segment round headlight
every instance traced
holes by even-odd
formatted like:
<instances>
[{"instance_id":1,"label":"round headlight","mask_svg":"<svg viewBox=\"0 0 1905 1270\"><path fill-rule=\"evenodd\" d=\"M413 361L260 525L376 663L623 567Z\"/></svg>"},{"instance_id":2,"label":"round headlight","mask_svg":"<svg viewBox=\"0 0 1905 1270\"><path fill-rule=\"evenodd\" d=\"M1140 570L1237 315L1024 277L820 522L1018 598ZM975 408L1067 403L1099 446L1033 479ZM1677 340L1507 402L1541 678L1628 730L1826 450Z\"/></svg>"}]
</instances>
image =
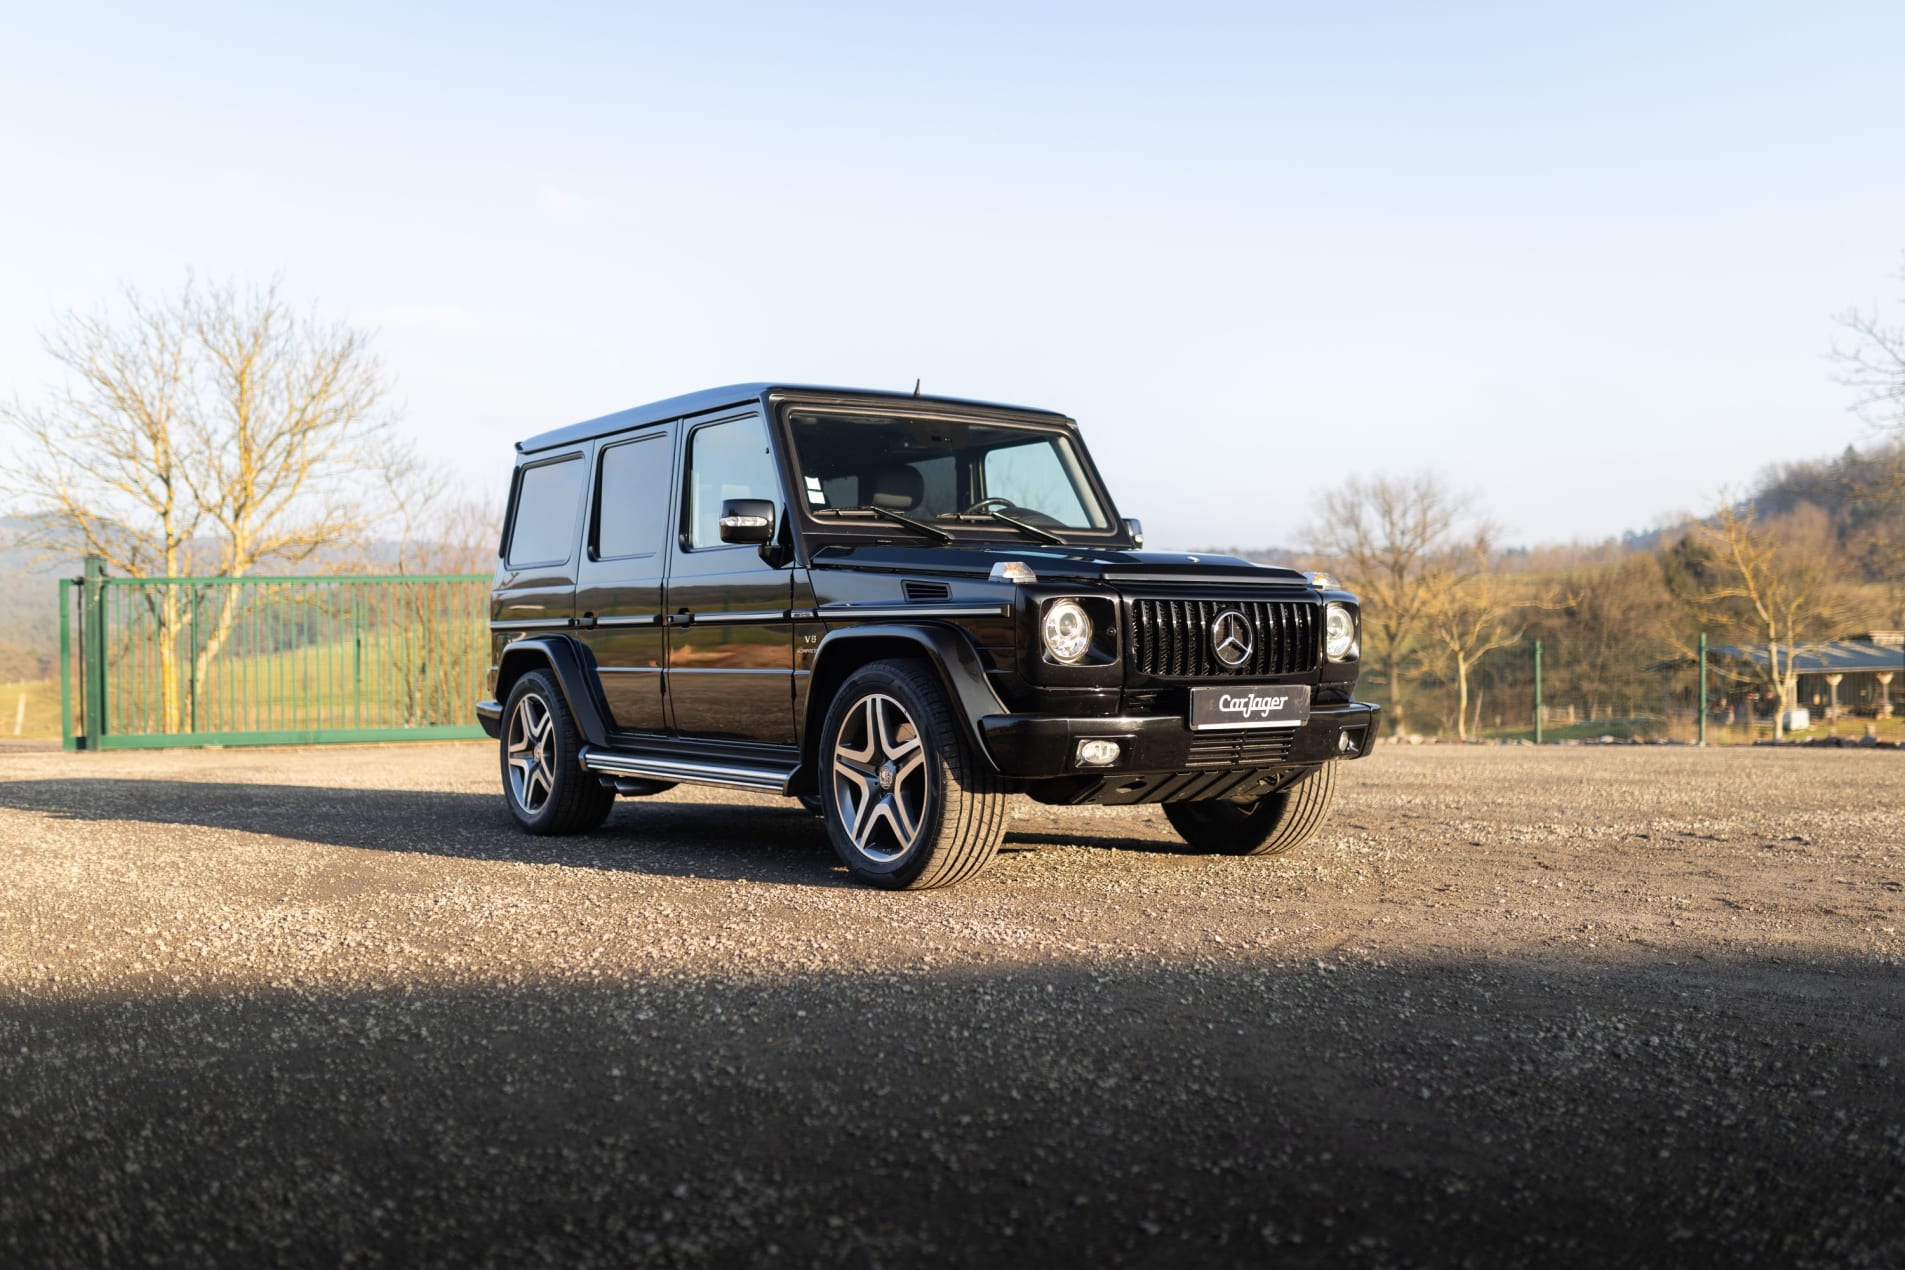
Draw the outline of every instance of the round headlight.
<instances>
[{"instance_id":1,"label":"round headlight","mask_svg":"<svg viewBox=\"0 0 1905 1270\"><path fill-rule=\"evenodd\" d=\"M1057 600L1046 608L1042 624L1043 639L1046 650L1054 660L1068 664L1074 664L1082 660L1089 650L1093 632L1092 623L1082 607L1072 600Z\"/></svg>"},{"instance_id":2,"label":"round headlight","mask_svg":"<svg viewBox=\"0 0 1905 1270\"><path fill-rule=\"evenodd\" d=\"M1331 661L1345 661L1355 656L1357 651L1356 624L1354 616L1345 605L1331 603L1326 610L1325 652Z\"/></svg>"}]
</instances>

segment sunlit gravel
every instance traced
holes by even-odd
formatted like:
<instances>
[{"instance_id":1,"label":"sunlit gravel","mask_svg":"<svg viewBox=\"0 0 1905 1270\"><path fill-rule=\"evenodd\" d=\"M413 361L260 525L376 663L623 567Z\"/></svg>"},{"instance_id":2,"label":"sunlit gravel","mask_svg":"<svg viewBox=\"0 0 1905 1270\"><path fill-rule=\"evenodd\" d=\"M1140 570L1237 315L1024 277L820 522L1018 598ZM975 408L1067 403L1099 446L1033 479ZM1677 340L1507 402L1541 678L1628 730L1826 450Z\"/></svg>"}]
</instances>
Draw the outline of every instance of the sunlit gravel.
<instances>
[{"instance_id":1,"label":"sunlit gravel","mask_svg":"<svg viewBox=\"0 0 1905 1270\"><path fill-rule=\"evenodd\" d=\"M1385 747L1347 769L1344 799L1323 837L1290 858L1243 861L1185 856L1157 810L1017 807L1006 851L979 879L949 891L892 895L855 886L836 866L818 823L781 799L690 789L620 803L604 831L568 841L522 837L503 811L491 749L453 746L105 754L0 753L0 1264L1097 1265L1901 1265L1905 1249L1905 753L1861 751Z\"/></svg>"}]
</instances>

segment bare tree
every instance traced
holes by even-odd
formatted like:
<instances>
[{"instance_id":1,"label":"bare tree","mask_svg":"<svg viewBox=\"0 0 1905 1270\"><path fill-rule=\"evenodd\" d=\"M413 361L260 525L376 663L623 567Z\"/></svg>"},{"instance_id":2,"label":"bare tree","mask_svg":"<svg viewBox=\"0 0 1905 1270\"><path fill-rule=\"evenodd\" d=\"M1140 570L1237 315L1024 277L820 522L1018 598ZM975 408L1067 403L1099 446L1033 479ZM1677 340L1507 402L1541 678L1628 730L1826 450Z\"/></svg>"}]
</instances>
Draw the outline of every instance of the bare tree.
<instances>
[{"instance_id":1,"label":"bare tree","mask_svg":"<svg viewBox=\"0 0 1905 1270\"><path fill-rule=\"evenodd\" d=\"M1702 588L1691 597L1708 620L1731 621L1754 632L1767 649L1767 671L1775 698L1774 739L1783 738L1785 720L1797 696L1796 660L1829 636L1830 626L1841 610L1842 572L1835 564L1837 550L1830 524L1818 508L1804 507L1774 521L1756 520L1751 507L1723 497L1717 512L1691 530L1710 563Z\"/></svg>"},{"instance_id":2,"label":"bare tree","mask_svg":"<svg viewBox=\"0 0 1905 1270\"><path fill-rule=\"evenodd\" d=\"M1854 390L1856 397L1854 408L1877 424L1905 432L1905 326L1890 325L1876 304L1871 310L1849 309L1835 319L1845 336L1833 346L1833 356L1841 367L1840 381ZM1905 270L1901 270L1900 280L1905 282Z\"/></svg>"},{"instance_id":3,"label":"bare tree","mask_svg":"<svg viewBox=\"0 0 1905 1270\"><path fill-rule=\"evenodd\" d=\"M496 566L502 516L501 500L476 495L409 449L390 449L379 475L390 510L390 527L397 544L396 572L400 574L486 574Z\"/></svg>"},{"instance_id":4,"label":"bare tree","mask_svg":"<svg viewBox=\"0 0 1905 1270\"><path fill-rule=\"evenodd\" d=\"M1427 578L1429 597L1424 613L1427 636L1455 671L1457 686L1457 732L1460 739L1467 740L1471 674L1488 653L1512 646L1521 640L1524 628L1514 621L1519 605L1494 565L1492 545L1486 531L1451 552Z\"/></svg>"},{"instance_id":5,"label":"bare tree","mask_svg":"<svg viewBox=\"0 0 1905 1270\"><path fill-rule=\"evenodd\" d=\"M0 419L23 436L27 455L3 484L31 516L40 545L101 555L116 572L132 577L247 576L265 564L294 566L362 537L379 513L362 491L373 490L389 444L385 376L363 333L293 308L274 284L256 288L189 284L177 297L154 300L128 290L125 316L68 314L45 340L47 351L67 374L66 385L41 405L0 407ZM159 641L164 728L176 731L181 713L176 641L184 601L176 587L157 587L148 603ZM199 683L229 636L237 606L228 594L210 605L209 626L195 652L191 682Z\"/></svg>"},{"instance_id":6,"label":"bare tree","mask_svg":"<svg viewBox=\"0 0 1905 1270\"><path fill-rule=\"evenodd\" d=\"M470 692L480 687L483 670L489 665L488 631L470 620L472 607L480 613L485 583L434 582L398 585L402 626L383 646L406 722L421 724L459 715ZM403 575L484 575L496 567L502 516L501 501L473 496L411 452L396 452L382 476L395 509L393 516L397 545L396 571Z\"/></svg>"},{"instance_id":7,"label":"bare tree","mask_svg":"<svg viewBox=\"0 0 1905 1270\"><path fill-rule=\"evenodd\" d=\"M1549 700L1572 694L1593 719L1616 708L1631 709L1636 701L1658 689L1656 674L1647 667L1674 652L1673 619L1681 615L1673 596L1663 584L1660 563L1648 554L1636 553L1615 562L1567 570L1528 605L1535 634L1545 638L1554 654L1549 663Z\"/></svg>"},{"instance_id":8,"label":"bare tree","mask_svg":"<svg viewBox=\"0 0 1905 1270\"><path fill-rule=\"evenodd\" d=\"M1363 601L1364 636L1384 674L1389 689L1388 712L1394 734L1405 733L1405 678L1427 610L1437 595L1456 526L1466 510L1466 502L1449 491L1437 475L1425 472L1402 478L1379 477L1369 481L1356 476L1321 495L1308 537L1314 549L1339 571Z\"/></svg>"},{"instance_id":9,"label":"bare tree","mask_svg":"<svg viewBox=\"0 0 1905 1270\"><path fill-rule=\"evenodd\" d=\"M1853 409L1875 424L1894 432L1889 446L1880 448L1859 474L1861 488L1856 492L1880 511L1867 535L1867 549L1897 592L1905 592L1905 473L1905 325L1892 325L1876 303L1870 310L1849 309L1835 319L1843 335L1833 344L1833 355L1840 368L1840 382L1855 392ZM1900 269L1900 281L1905 283L1905 269Z\"/></svg>"},{"instance_id":10,"label":"bare tree","mask_svg":"<svg viewBox=\"0 0 1905 1270\"><path fill-rule=\"evenodd\" d=\"M204 513L192 498L185 478L182 434L191 406L191 338L188 324L177 310L129 293L128 315L117 328L103 316L73 315L44 341L49 354L69 371L68 381L47 405L38 408L0 407L0 417L29 439L29 456L6 477L6 488L32 498L20 543L58 549L75 548L103 558L111 568L131 576L177 576L188 564ZM176 650L169 640L159 650L168 731L177 721ZM177 629L180 598L171 587L152 598L161 630Z\"/></svg>"}]
</instances>

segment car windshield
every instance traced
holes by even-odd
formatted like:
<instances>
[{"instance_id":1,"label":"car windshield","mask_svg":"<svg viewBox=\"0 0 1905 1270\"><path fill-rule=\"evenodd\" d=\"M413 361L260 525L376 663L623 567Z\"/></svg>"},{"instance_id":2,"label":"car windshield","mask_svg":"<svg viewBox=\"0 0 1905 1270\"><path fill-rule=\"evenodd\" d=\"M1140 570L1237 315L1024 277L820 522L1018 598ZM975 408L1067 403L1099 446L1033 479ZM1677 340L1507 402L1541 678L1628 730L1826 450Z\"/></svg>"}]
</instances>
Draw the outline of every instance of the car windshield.
<instances>
[{"instance_id":1,"label":"car windshield","mask_svg":"<svg viewBox=\"0 0 1905 1270\"><path fill-rule=\"evenodd\" d=\"M808 514L842 518L882 518L883 512L941 525L986 525L1020 537L1050 538L1052 530L1104 530L1110 525L1068 437L1055 431L1008 424L796 410L788 417Z\"/></svg>"}]
</instances>

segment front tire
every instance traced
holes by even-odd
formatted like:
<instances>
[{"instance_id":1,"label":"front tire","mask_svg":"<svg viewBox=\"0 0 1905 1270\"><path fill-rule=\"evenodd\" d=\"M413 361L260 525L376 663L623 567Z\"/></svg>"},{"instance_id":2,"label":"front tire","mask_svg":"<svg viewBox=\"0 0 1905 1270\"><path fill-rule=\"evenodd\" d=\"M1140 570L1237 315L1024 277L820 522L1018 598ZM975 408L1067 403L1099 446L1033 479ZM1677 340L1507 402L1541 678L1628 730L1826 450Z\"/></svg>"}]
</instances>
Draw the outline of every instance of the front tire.
<instances>
[{"instance_id":1,"label":"front tire","mask_svg":"<svg viewBox=\"0 0 1905 1270\"><path fill-rule=\"evenodd\" d=\"M1171 825L1193 850L1207 853L1252 856L1280 855L1293 850L1315 837L1326 821L1336 796L1336 764L1331 761L1284 787L1253 802L1203 801L1167 803L1162 806Z\"/></svg>"},{"instance_id":2,"label":"front tire","mask_svg":"<svg viewBox=\"0 0 1905 1270\"><path fill-rule=\"evenodd\" d=\"M830 840L843 863L860 880L889 889L925 889L953 884L979 873L992 858L1004 836L1008 796L999 789L997 778L968 744L937 677L920 662L894 660L869 663L847 679L827 713L820 741L822 811Z\"/></svg>"},{"instance_id":3,"label":"front tire","mask_svg":"<svg viewBox=\"0 0 1905 1270\"><path fill-rule=\"evenodd\" d=\"M522 676L513 686L504 709L500 740L501 773L505 799L514 818L525 831L538 835L563 835L589 831L599 827L613 808L615 793L579 766L577 759L583 741L565 700L548 671L532 671Z\"/></svg>"}]
</instances>

